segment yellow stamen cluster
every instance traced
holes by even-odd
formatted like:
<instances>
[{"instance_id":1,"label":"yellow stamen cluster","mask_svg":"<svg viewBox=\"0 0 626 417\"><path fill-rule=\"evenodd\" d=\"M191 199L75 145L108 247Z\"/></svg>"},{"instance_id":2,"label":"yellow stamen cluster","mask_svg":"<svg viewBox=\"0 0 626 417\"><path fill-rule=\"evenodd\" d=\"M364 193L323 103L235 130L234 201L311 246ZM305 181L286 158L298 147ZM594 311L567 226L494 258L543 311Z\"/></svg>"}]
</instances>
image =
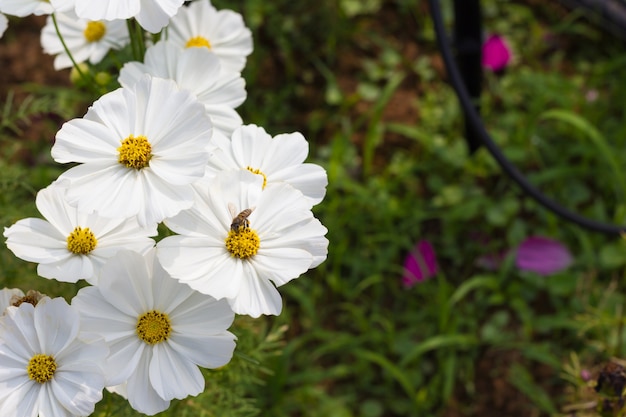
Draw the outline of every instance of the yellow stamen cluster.
<instances>
[{"instance_id":1,"label":"yellow stamen cluster","mask_svg":"<svg viewBox=\"0 0 626 417\"><path fill-rule=\"evenodd\" d=\"M195 47L207 47L205 48L211 49L211 43L205 38L201 36L195 36L197 37L193 37L188 40L185 46L186 48Z\"/></svg>"},{"instance_id":2,"label":"yellow stamen cluster","mask_svg":"<svg viewBox=\"0 0 626 417\"><path fill-rule=\"evenodd\" d=\"M167 340L172 330L170 319L167 314L154 310L145 313L139 317L136 327L136 331L139 338L147 344L153 345Z\"/></svg>"},{"instance_id":3,"label":"yellow stamen cluster","mask_svg":"<svg viewBox=\"0 0 626 417\"><path fill-rule=\"evenodd\" d=\"M267 183L267 178L265 174L259 169L255 169L249 166L245 168L247 169L247 170L255 174L261 175L263 178L263 183L262 187L263 189L266 187Z\"/></svg>"},{"instance_id":4,"label":"yellow stamen cluster","mask_svg":"<svg viewBox=\"0 0 626 417\"><path fill-rule=\"evenodd\" d=\"M53 377L57 367L57 364L52 356L43 354L35 354L29 361L27 368L27 372L30 379L40 383L44 383L50 381Z\"/></svg>"},{"instance_id":5,"label":"yellow stamen cluster","mask_svg":"<svg viewBox=\"0 0 626 417\"><path fill-rule=\"evenodd\" d=\"M149 165L149 162L152 156L152 150L151 145L146 137L141 135L136 137L131 134L131 135L122 141L121 146L117 150L119 154L118 162L127 167L127 168L142 169Z\"/></svg>"},{"instance_id":6,"label":"yellow stamen cluster","mask_svg":"<svg viewBox=\"0 0 626 417\"><path fill-rule=\"evenodd\" d=\"M90 230L89 228L82 228L77 226L70 234L67 238L67 249L71 252L75 254L87 254L94 250L97 245L97 240L94 234Z\"/></svg>"},{"instance_id":7,"label":"yellow stamen cluster","mask_svg":"<svg viewBox=\"0 0 626 417\"><path fill-rule=\"evenodd\" d=\"M83 32L85 38L89 43L96 42L103 38L106 33L106 25L99 21L89 21L87 25Z\"/></svg>"},{"instance_id":8,"label":"yellow stamen cluster","mask_svg":"<svg viewBox=\"0 0 626 417\"><path fill-rule=\"evenodd\" d=\"M237 231L230 230L228 236L225 241L226 249L230 252L232 257L237 257L241 259L247 259L253 256L258 252L260 245L260 240L256 232L248 227L241 225Z\"/></svg>"}]
</instances>

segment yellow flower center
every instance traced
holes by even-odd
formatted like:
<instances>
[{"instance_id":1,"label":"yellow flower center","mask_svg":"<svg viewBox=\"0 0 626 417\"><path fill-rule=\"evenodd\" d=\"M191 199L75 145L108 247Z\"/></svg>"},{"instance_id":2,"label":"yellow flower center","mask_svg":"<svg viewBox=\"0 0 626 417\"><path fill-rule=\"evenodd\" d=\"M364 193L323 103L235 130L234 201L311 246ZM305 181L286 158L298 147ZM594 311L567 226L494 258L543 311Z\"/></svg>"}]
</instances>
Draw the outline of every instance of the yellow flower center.
<instances>
[{"instance_id":1,"label":"yellow flower center","mask_svg":"<svg viewBox=\"0 0 626 417\"><path fill-rule=\"evenodd\" d=\"M205 38L201 36L195 36L197 37L193 37L188 40L185 46L186 48L195 47L207 47L205 48L211 49L211 43Z\"/></svg>"},{"instance_id":2,"label":"yellow flower center","mask_svg":"<svg viewBox=\"0 0 626 417\"><path fill-rule=\"evenodd\" d=\"M94 250L97 245L97 240L93 233L91 232L89 228L84 228L84 229L78 226L74 228L74 229L67 238L67 249L71 252L75 254L87 254Z\"/></svg>"},{"instance_id":3,"label":"yellow flower center","mask_svg":"<svg viewBox=\"0 0 626 417\"><path fill-rule=\"evenodd\" d=\"M237 231L229 230L229 234L225 241L226 249L230 252L232 257L237 257L241 259L247 259L253 256L258 252L260 245L260 240L256 232L248 227L241 225Z\"/></svg>"},{"instance_id":4,"label":"yellow flower center","mask_svg":"<svg viewBox=\"0 0 626 417\"><path fill-rule=\"evenodd\" d=\"M146 137L141 135L136 137L131 134L131 135L122 141L121 146L117 150L119 154L118 162L127 167L127 168L142 169L149 165L149 162L152 156L152 148Z\"/></svg>"},{"instance_id":5,"label":"yellow flower center","mask_svg":"<svg viewBox=\"0 0 626 417\"><path fill-rule=\"evenodd\" d=\"M99 21L89 21L83 33L86 40L91 43L96 42L103 38L106 33L106 25Z\"/></svg>"},{"instance_id":6,"label":"yellow flower center","mask_svg":"<svg viewBox=\"0 0 626 417\"><path fill-rule=\"evenodd\" d=\"M264 189L266 186L267 182L267 178L265 174L259 169L255 169L249 166L245 168L247 169L247 170L255 174L261 175L263 178L263 183L262 188Z\"/></svg>"},{"instance_id":7,"label":"yellow flower center","mask_svg":"<svg viewBox=\"0 0 626 417\"><path fill-rule=\"evenodd\" d=\"M57 367L57 364L52 356L43 354L35 354L29 361L27 368L27 372L30 379L40 383L44 383L49 381L52 379Z\"/></svg>"},{"instance_id":8,"label":"yellow flower center","mask_svg":"<svg viewBox=\"0 0 626 417\"><path fill-rule=\"evenodd\" d=\"M167 340L172 330L170 319L167 314L152 310L141 315L138 320L136 327L136 331L139 338L147 344L153 345Z\"/></svg>"}]
</instances>

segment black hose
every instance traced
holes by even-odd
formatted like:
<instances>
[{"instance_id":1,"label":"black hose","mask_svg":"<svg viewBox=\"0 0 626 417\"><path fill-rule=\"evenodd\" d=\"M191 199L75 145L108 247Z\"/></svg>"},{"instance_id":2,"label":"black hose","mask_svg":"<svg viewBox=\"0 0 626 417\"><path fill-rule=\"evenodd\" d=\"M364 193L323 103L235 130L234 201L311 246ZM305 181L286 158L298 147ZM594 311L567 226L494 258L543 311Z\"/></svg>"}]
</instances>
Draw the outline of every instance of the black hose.
<instances>
[{"instance_id":1,"label":"black hose","mask_svg":"<svg viewBox=\"0 0 626 417\"><path fill-rule=\"evenodd\" d=\"M622 0L558 0L569 9L579 9L585 11L584 15L590 22L595 24L605 31L611 32L615 36L620 38L626 41L626 1Z\"/></svg>"},{"instance_id":2,"label":"black hose","mask_svg":"<svg viewBox=\"0 0 626 417\"><path fill-rule=\"evenodd\" d=\"M521 189L539 203L560 217L589 230L616 236L626 232L626 226L620 226L596 221L570 211L546 196L533 185L526 178L505 156L487 132L481 119L464 84L463 79L457 66L445 31L442 15L438 0L428 0L436 34L437 40L450 82L456 92L466 118L466 122L483 144L496 160L504 172L516 182Z\"/></svg>"}]
</instances>

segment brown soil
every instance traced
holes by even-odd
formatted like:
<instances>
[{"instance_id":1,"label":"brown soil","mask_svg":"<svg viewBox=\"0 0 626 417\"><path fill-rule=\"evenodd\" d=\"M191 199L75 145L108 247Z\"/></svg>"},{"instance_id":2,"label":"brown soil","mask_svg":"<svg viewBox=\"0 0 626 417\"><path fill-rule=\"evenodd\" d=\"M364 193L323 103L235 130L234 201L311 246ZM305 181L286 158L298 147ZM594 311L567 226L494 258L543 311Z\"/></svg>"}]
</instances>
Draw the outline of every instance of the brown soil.
<instances>
[{"instance_id":1,"label":"brown soil","mask_svg":"<svg viewBox=\"0 0 626 417\"><path fill-rule=\"evenodd\" d=\"M33 83L41 85L69 85L69 70L57 71L53 68L53 57L43 53L40 41L40 34L46 20L44 16L31 16L21 19L10 19L9 28L0 42L0 84L0 97L4 98L10 89L20 93L24 83Z\"/></svg>"}]
</instances>

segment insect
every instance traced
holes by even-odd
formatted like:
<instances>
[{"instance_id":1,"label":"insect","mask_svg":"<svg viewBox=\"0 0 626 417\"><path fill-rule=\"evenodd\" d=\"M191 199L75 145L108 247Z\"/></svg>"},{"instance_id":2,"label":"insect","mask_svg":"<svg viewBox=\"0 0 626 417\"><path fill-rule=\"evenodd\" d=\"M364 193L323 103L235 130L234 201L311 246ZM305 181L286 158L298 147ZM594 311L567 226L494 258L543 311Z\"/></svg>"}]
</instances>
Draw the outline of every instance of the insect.
<instances>
[{"instance_id":1,"label":"insect","mask_svg":"<svg viewBox=\"0 0 626 417\"><path fill-rule=\"evenodd\" d=\"M237 233L241 227L248 228L249 224L248 216L254 211L255 207L245 209L238 214L233 203L229 203L228 206L230 213L232 217L231 230Z\"/></svg>"}]
</instances>

